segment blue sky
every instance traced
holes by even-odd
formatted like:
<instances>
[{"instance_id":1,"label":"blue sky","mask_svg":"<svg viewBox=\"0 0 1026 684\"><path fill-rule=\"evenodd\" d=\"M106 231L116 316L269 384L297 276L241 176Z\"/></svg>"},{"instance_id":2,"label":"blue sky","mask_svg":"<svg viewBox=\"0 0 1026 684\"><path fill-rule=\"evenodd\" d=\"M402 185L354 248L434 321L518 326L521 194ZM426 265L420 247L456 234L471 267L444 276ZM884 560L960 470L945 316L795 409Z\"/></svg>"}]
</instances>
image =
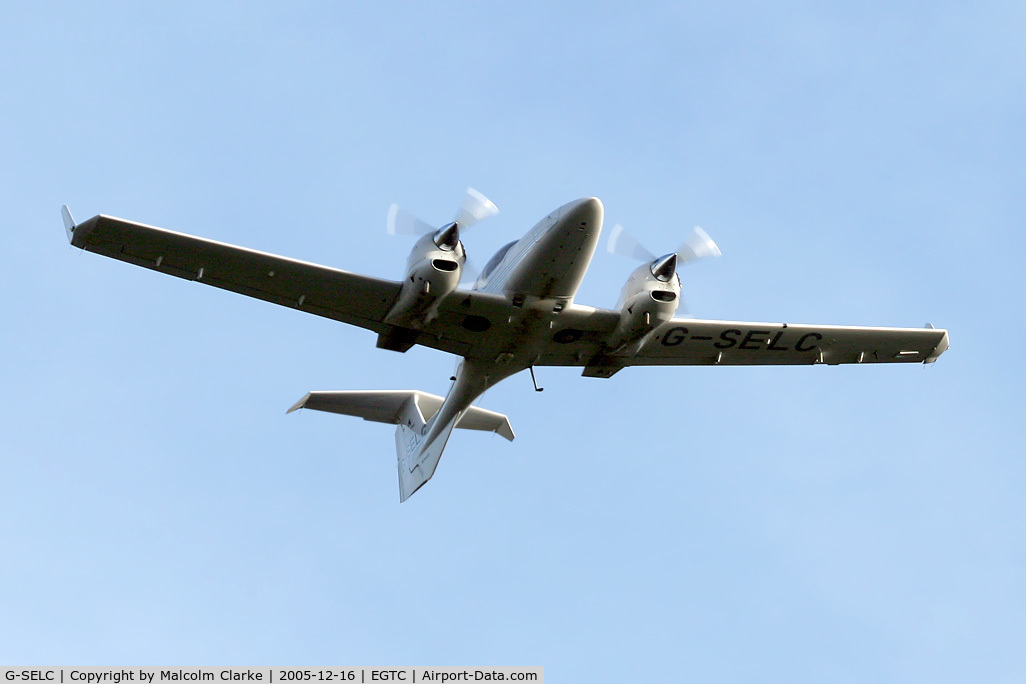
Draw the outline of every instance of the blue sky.
<instances>
[{"instance_id":1,"label":"blue sky","mask_svg":"<svg viewBox=\"0 0 1026 684\"><path fill-rule=\"evenodd\" d=\"M291 3L59 4L42 2L0 9L0 181L7 219L0 246L7 314L0 330L0 483L0 662L46 664L542 664L552 681L1022 681L1026 565L1021 363L1026 133L1026 14L1019 3L707 3ZM58 208L68 202L78 220L104 213L373 275L399 279L411 242L384 234L385 212L392 201L434 223L449 219L467 184L485 192L503 211L465 238L479 264L559 204L593 194L605 203L607 227L622 222L654 251L669 251L697 223L717 240L725 256L684 269L685 296L694 315L725 319L949 327L953 348L933 367L632 369L607 380L584 379L572 369L541 369L542 394L519 375L490 390L480 404L511 416L517 441L473 433L455 435L431 484L399 506L392 432L387 426L287 408L309 389L409 388L444 393L455 361L436 351L377 351L371 333L78 252L66 245ZM577 301L611 307L633 263L598 253Z\"/></svg>"}]
</instances>

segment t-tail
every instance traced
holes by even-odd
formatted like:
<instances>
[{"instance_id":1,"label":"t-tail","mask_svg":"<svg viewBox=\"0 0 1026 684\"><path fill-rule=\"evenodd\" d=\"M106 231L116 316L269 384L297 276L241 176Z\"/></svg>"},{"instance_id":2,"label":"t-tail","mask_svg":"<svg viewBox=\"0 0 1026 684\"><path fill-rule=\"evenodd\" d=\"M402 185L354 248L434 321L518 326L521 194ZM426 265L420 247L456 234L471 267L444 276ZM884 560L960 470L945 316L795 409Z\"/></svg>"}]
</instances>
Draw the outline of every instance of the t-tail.
<instances>
[{"instance_id":1,"label":"t-tail","mask_svg":"<svg viewBox=\"0 0 1026 684\"><path fill-rule=\"evenodd\" d=\"M425 421L416 395L412 395L403 405L399 414L401 421L398 425L395 436L397 454L400 501L404 502L433 476L443 451L459 417L458 415L450 419L446 425L436 428L432 423L440 414L436 414L430 421Z\"/></svg>"},{"instance_id":2,"label":"t-tail","mask_svg":"<svg viewBox=\"0 0 1026 684\"><path fill-rule=\"evenodd\" d=\"M361 417L365 420L397 425L395 436L397 455L400 501L405 501L432 477L453 428L481 430L494 432L511 441L515 436L507 416L474 406L469 407L452 415L451 410L441 411L446 400L439 396L414 390L310 392L292 407L289 412L303 408ZM446 420L445 425L435 425L436 419Z\"/></svg>"}]
</instances>

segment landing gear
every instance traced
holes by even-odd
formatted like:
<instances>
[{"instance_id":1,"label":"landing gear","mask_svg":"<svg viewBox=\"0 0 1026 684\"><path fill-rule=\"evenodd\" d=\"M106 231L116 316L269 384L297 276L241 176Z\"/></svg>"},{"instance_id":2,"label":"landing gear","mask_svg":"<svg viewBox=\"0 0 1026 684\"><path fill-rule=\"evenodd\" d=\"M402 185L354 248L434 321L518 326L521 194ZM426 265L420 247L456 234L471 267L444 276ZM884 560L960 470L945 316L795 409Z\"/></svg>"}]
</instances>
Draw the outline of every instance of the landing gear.
<instances>
[{"instance_id":1,"label":"landing gear","mask_svg":"<svg viewBox=\"0 0 1026 684\"><path fill-rule=\"evenodd\" d=\"M530 366L529 368L533 384L534 384L534 388L536 392L542 392L544 388L539 387L536 378L533 366Z\"/></svg>"}]
</instances>

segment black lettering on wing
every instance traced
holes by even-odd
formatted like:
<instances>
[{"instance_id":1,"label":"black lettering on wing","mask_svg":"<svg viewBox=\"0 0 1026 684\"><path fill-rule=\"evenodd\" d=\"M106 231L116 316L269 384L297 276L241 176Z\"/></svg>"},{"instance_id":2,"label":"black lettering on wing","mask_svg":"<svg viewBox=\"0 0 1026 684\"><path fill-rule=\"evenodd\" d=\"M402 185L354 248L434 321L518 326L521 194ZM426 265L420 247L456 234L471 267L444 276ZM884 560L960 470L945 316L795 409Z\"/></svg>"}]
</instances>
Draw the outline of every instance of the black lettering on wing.
<instances>
[{"instance_id":1,"label":"black lettering on wing","mask_svg":"<svg viewBox=\"0 0 1026 684\"><path fill-rule=\"evenodd\" d=\"M775 336L770 340L767 346L767 350L778 351L785 351L790 348L786 346L779 346L777 344L785 332L781 330L777 332Z\"/></svg>"},{"instance_id":2,"label":"black lettering on wing","mask_svg":"<svg viewBox=\"0 0 1026 684\"><path fill-rule=\"evenodd\" d=\"M663 337L660 343L665 346L676 346L681 344L687 336L688 329L683 327L675 327L668 330Z\"/></svg>"},{"instance_id":3,"label":"black lettering on wing","mask_svg":"<svg viewBox=\"0 0 1026 684\"><path fill-rule=\"evenodd\" d=\"M740 349L755 350L759 349L761 344L768 341L768 337L758 337L761 336L768 336L771 331L761 330L750 330L745 336L738 348Z\"/></svg>"},{"instance_id":4,"label":"black lettering on wing","mask_svg":"<svg viewBox=\"0 0 1026 684\"><path fill-rule=\"evenodd\" d=\"M727 349L737 345L738 341L735 336L741 335L743 331L736 329L728 329L721 332L720 337L720 341L714 343L714 347L721 349Z\"/></svg>"},{"instance_id":5,"label":"black lettering on wing","mask_svg":"<svg viewBox=\"0 0 1026 684\"><path fill-rule=\"evenodd\" d=\"M823 335L819 333L813 332L804 335L800 338L795 345L795 350L801 352L814 350L819 345L813 344L806 345L807 340L814 340L818 342L822 341Z\"/></svg>"}]
</instances>

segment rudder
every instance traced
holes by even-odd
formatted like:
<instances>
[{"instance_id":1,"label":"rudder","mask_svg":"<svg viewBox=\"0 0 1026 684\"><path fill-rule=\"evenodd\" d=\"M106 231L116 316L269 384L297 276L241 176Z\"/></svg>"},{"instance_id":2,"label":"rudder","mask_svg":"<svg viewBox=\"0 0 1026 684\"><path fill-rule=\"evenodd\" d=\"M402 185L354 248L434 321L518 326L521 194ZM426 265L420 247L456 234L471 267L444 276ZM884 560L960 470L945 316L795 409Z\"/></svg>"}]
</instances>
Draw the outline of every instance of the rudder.
<instances>
[{"instance_id":1,"label":"rudder","mask_svg":"<svg viewBox=\"0 0 1026 684\"><path fill-rule=\"evenodd\" d=\"M400 502L404 502L433 476L445 446L458 418L454 417L437 436L433 441L426 445L423 441L429 433L431 422L425 423L418 402L418 397L414 394L404 403L399 415L400 421L395 434L400 495Z\"/></svg>"}]
</instances>

